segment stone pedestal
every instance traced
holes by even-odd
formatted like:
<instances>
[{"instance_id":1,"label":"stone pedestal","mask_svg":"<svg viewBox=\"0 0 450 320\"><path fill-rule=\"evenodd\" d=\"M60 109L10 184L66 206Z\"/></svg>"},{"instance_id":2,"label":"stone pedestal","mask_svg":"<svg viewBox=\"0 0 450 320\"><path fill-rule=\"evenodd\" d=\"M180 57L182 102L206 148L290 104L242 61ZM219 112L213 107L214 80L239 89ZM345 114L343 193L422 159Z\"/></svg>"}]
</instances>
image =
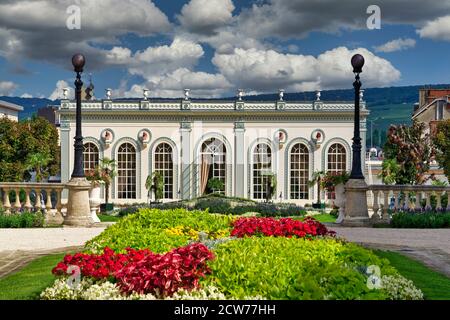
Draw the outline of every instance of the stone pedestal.
<instances>
[{"instance_id":1,"label":"stone pedestal","mask_svg":"<svg viewBox=\"0 0 450 320\"><path fill-rule=\"evenodd\" d=\"M84 178L72 178L66 185L69 190L69 194L67 206L67 212L66 216L64 220L64 225L73 226L91 226L94 222L91 213L89 199L89 191L92 185Z\"/></svg>"},{"instance_id":2,"label":"stone pedestal","mask_svg":"<svg viewBox=\"0 0 450 320\"><path fill-rule=\"evenodd\" d=\"M350 179L345 186L345 216L342 225L352 227L360 227L371 226L370 218L368 213L367 200L367 196L366 194L368 189L364 179Z\"/></svg>"}]
</instances>

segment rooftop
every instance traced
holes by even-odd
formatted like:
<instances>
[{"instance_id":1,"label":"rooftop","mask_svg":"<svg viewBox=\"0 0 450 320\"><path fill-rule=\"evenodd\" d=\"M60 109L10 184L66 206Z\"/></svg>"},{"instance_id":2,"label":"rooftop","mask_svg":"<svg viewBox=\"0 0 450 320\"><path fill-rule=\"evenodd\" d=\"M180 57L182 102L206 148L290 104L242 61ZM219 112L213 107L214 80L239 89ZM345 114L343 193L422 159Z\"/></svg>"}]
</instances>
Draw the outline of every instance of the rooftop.
<instances>
[{"instance_id":1,"label":"rooftop","mask_svg":"<svg viewBox=\"0 0 450 320\"><path fill-rule=\"evenodd\" d=\"M23 111L23 107L12 103L1 100L0 101L0 107L2 107L15 111Z\"/></svg>"}]
</instances>

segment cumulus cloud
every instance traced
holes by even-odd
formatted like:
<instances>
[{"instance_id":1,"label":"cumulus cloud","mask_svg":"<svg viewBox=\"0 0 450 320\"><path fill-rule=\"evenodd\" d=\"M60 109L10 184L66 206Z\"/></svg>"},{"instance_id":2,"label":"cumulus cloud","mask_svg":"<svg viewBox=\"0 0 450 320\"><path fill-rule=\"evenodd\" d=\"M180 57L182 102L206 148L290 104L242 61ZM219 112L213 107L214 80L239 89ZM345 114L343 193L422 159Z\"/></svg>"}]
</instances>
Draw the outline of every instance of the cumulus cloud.
<instances>
[{"instance_id":1,"label":"cumulus cloud","mask_svg":"<svg viewBox=\"0 0 450 320\"><path fill-rule=\"evenodd\" d=\"M224 26L231 21L233 12L235 8L233 2L230 0L192 0L183 6L181 12L177 17L183 27L189 31L202 34L213 34L217 28Z\"/></svg>"},{"instance_id":2,"label":"cumulus cloud","mask_svg":"<svg viewBox=\"0 0 450 320\"><path fill-rule=\"evenodd\" d=\"M18 87L19 86L15 83L10 81L0 81L0 96L11 96L13 93Z\"/></svg>"},{"instance_id":3,"label":"cumulus cloud","mask_svg":"<svg viewBox=\"0 0 450 320\"><path fill-rule=\"evenodd\" d=\"M373 4L373 0L325 0L321 1L301 0L270 0L266 2L262 2L242 11L238 18L239 30L256 39L276 36L281 38L292 37L303 37L314 31L320 31L334 33L348 29L367 29L366 22L369 16L366 12L367 8ZM450 1L442 1L425 2L421 0L411 0L406 3L404 0L381 0L376 3L381 9L382 24L412 24L419 27L424 23L450 13Z\"/></svg>"},{"instance_id":4,"label":"cumulus cloud","mask_svg":"<svg viewBox=\"0 0 450 320\"><path fill-rule=\"evenodd\" d=\"M80 0L76 2L69 0L42 0L38 1L18 0L5 0L0 5L0 40L4 39L8 41L0 41L0 55L9 58L29 58L37 60L68 65L71 55L81 51L87 56L90 69L104 66L110 59L106 56L108 52L100 49L94 44L114 44L120 41L119 37L129 33L136 34L140 36L150 36L157 33L169 31L171 26L166 15L159 10L150 0L104 0L100 1ZM69 30L66 26L66 21L69 16L66 12L67 8L74 4L79 6L81 10L81 30ZM120 52L110 52L110 54L120 54Z\"/></svg>"},{"instance_id":5,"label":"cumulus cloud","mask_svg":"<svg viewBox=\"0 0 450 320\"><path fill-rule=\"evenodd\" d=\"M400 38L388 42L382 45L374 47L375 51L380 52L386 52L386 53L404 50L415 47L416 43L416 40L409 38Z\"/></svg>"},{"instance_id":6,"label":"cumulus cloud","mask_svg":"<svg viewBox=\"0 0 450 320\"><path fill-rule=\"evenodd\" d=\"M48 99L53 100L55 100L63 98L63 90L64 88L68 88L68 98L70 99L74 99L74 92L67 82L63 80L59 80L56 84L56 88L54 90L50 95L48 98Z\"/></svg>"},{"instance_id":7,"label":"cumulus cloud","mask_svg":"<svg viewBox=\"0 0 450 320\"><path fill-rule=\"evenodd\" d=\"M323 53L316 57L308 55L290 54L279 53L273 50L241 49L235 49L232 54L220 54L216 53L212 61L229 81L237 86L261 92L273 92L280 88L292 91L322 89L332 89L350 87L353 77L352 69L350 63L351 57L358 52L363 55L366 61L363 79L365 86L377 87L384 86L400 79L400 72L392 66L390 62L375 55L365 48L350 50L345 47L339 47Z\"/></svg>"},{"instance_id":8,"label":"cumulus cloud","mask_svg":"<svg viewBox=\"0 0 450 320\"><path fill-rule=\"evenodd\" d=\"M195 72L191 71L186 68L180 68L170 73L155 77L145 83L133 85L130 90L124 93L124 97L142 97L142 93L144 88L151 90L151 95L158 97L179 97L183 95L183 89L187 88L191 89L191 97L218 97L222 95L228 90L234 86L221 74L212 74L204 72Z\"/></svg>"},{"instance_id":9,"label":"cumulus cloud","mask_svg":"<svg viewBox=\"0 0 450 320\"><path fill-rule=\"evenodd\" d=\"M417 31L419 35L423 38L429 38L437 40L443 40L450 41L450 15L448 15L434 20L429 22L423 27Z\"/></svg>"},{"instance_id":10,"label":"cumulus cloud","mask_svg":"<svg viewBox=\"0 0 450 320\"><path fill-rule=\"evenodd\" d=\"M25 93L20 96L22 98L33 98L33 95L32 95L28 93Z\"/></svg>"}]
</instances>

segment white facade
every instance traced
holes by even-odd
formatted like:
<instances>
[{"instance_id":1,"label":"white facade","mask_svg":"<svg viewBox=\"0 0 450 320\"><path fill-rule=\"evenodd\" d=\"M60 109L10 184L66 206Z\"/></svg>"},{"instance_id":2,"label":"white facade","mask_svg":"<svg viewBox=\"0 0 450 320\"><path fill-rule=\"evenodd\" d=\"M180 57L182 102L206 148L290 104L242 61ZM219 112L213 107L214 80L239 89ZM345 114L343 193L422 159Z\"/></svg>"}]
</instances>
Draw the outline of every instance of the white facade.
<instances>
[{"instance_id":1,"label":"white facade","mask_svg":"<svg viewBox=\"0 0 450 320\"><path fill-rule=\"evenodd\" d=\"M85 166L93 166L92 161L107 157L118 161L119 177L115 178L110 193L111 202L120 203L147 202L146 178L156 170L162 173L166 180L165 195L167 201L197 197L207 190L206 181L215 177L225 182L225 195L263 200L267 183L263 175L267 170L276 174L277 186L275 201L294 202L300 204L311 203L317 199L316 189L305 185L315 170L350 170L354 107L352 102L305 102L269 101L260 102L248 101L186 100L98 101L86 101L82 103L83 135L87 153ZM61 129L61 172L62 182L69 181L73 168L75 125L75 102L62 99L59 112ZM361 100L361 122L363 151L365 147L367 109Z\"/></svg>"},{"instance_id":2,"label":"white facade","mask_svg":"<svg viewBox=\"0 0 450 320\"><path fill-rule=\"evenodd\" d=\"M23 107L20 106L15 104L0 100L0 117L5 117L9 119L14 121L18 121L18 112L23 111Z\"/></svg>"}]
</instances>

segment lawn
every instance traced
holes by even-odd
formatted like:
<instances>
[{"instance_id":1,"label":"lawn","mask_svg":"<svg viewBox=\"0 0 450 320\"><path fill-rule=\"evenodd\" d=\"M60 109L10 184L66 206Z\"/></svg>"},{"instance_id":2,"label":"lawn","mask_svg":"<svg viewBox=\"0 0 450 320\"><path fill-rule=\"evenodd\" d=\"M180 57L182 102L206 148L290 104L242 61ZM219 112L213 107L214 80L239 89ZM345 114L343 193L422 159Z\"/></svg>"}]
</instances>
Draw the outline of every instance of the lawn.
<instances>
[{"instance_id":1,"label":"lawn","mask_svg":"<svg viewBox=\"0 0 450 320\"><path fill-rule=\"evenodd\" d=\"M116 222L122 217L116 216L115 216L104 214L98 214L98 218L99 218L101 222Z\"/></svg>"},{"instance_id":2,"label":"lawn","mask_svg":"<svg viewBox=\"0 0 450 320\"><path fill-rule=\"evenodd\" d=\"M450 299L450 278L446 277L446 276L432 270L417 261L398 253L387 251L373 250L379 257L387 258L396 269L405 277L413 281L416 286L422 290L426 300L435 300L439 299L448 300Z\"/></svg>"},{"instance_id":3,"label":"lawn","mask_svg":"<svg viewBox=\"0 0 450 320\"><path fill-rule=\"evenodd\" d=\"M51 285L52 285L55 280L54 276L51 272L52 268L66 255L61 253L59 254L55 254L44 256L33 261L23 269L15 273L8 275L0 280L0 300L24 300L37 299L42 290Z\"/></svg>"}]
</instances>

